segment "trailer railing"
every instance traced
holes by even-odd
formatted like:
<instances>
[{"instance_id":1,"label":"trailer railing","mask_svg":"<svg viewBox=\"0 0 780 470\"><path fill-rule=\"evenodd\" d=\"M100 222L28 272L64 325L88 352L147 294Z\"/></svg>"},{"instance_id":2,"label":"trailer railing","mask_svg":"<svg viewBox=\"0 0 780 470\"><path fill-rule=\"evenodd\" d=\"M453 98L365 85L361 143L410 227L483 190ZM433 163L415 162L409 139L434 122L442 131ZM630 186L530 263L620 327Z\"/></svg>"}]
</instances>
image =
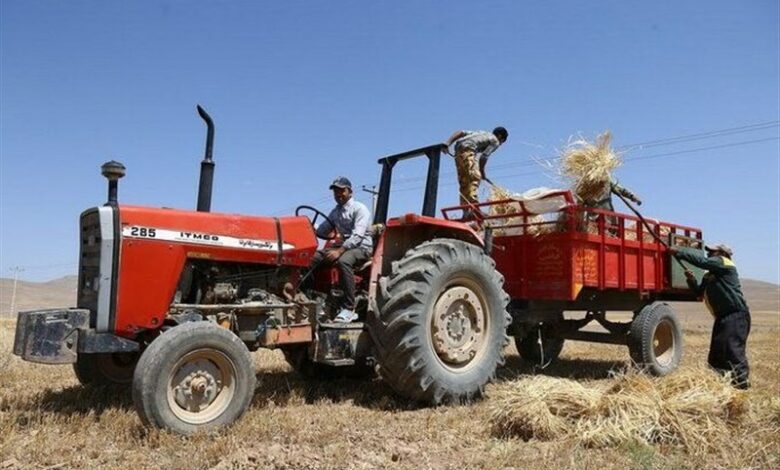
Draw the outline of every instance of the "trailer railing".
<instances>
[{"instance_id":1,"label":"trailer railing","mask_svg":"<svg viewBox=\"0 0 780 470\"><path fill-rule=\"evenodd\" d=\"M442 209L443 217L448 220L476 222L481 228L491 228L496 236L540 236L558 233L582 233L597 238L603 238L647 244L657 244L656 238L650 233L639 218L634 215L587 207L576 203L569 190L552 191L539 199L527 200L509 198L501 200L483 202L470 206L455 206ZM701 249L702 233L700 229L650 218L645 218L653 233L662 239L666 238L670 245L687 246ZM559 199L560 205L556 208L539 211L533 210L533 206L544 207L544 201L554 201ZM471 210L468 219L469 209L477 208L479 212Z\"/></svg>"}]
</instances>

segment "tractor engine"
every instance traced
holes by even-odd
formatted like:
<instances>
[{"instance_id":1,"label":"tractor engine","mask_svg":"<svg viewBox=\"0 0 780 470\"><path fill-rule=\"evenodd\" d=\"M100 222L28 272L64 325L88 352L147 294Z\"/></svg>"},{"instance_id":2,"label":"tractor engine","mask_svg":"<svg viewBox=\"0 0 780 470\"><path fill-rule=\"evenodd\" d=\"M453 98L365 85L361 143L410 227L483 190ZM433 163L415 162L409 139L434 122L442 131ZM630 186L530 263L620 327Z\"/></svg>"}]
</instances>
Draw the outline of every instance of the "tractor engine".
<instances>
[{"instance_id":1,"label":"tractor engine","mask_svg":"<svg viewBox=\"0 0 780 470\"><path fill-rule=\"evenodd\" d=\"M169 318L177 323L207 318L235 332L250 349L278 346L311 341L312 325L322 310L321 302L310 299L294 288L300 278L298 270L283 267L243 264L214 263L201 261L193 261L186 264L169 312Z\"/></svg>"}]
</instances>

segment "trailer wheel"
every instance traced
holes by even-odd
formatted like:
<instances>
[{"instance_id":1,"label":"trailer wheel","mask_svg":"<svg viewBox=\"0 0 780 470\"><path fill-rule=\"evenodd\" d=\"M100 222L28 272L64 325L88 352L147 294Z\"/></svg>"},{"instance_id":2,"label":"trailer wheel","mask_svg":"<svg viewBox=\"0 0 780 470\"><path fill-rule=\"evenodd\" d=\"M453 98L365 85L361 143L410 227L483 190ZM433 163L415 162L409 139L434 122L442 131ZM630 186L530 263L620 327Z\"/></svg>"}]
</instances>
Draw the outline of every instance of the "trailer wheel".
<instances>
[{"instance_id":1,"label":"trailer wheel","mask_svg":"<svg viewBox=\"0 0 780 470\"><path fill-rule=\"evenodd\" d=\"M79 354L77 358L77 362L72 365L76 376L80 383L85 386L112 386L116 385L121 386L132 383L134 371L139 359L139 353L135 352L127 353L111 353Z\"/></svg>"},{"instance_id":2,"label":"trailer wheel","mask_svg":"<svg viewBox=\"0 0 780 470\"><path fill-rule=\"evenodd\" d=\"M494 268L494 262L478 246L454 239L435 239L409 250L401 260L393 263L391 275L381 279L377 297L378 313L369 316L370 331L376 343L381 376L398 394L431 404L467 402L482 394L485 384L494 377L497 366L504 363L503 350L509 339L505 332L512 319L505 309L510 297L502 290L503 278Z\"/></svg>"},{"instance_id":3,"label":"trailer wheel","mask_svg":"<svg viewBox=\"0 0 780 470\"><path fill-rule=\"evenodd\" d=\"M161 428L166 428L182 434L191 434L197 431L208 430L233 423L246 411L254 394L256 379L249 351L237 336L228 330L206 321L187 323L174 327L157 337L142 354L133 378L133 401L141 419L145 424Z\"/></svg>"},{"instance_id":4,"label":"trailer wheel","mask_svg":"<svg viewBox=\"0 0 780 470\"><path fill-rule=\"evenodd\" d=\"M532 328L523 336L515 336L515 344L521 358L533 364L545 367L557 359L561 352L564 345L564 339L558 338L551 334L552 324L543 324ZM564 318L561 313L560 318Z\"/></svg>"},{"instance_id":5,"label":"trailer wheel","mask_svg":"<svg viewBox=\"0 0 780 470\"><path fill-rule=\"evenodd\" d=\"M682 357L683 344L681 327L673 310L668 304L657 302L642 308L632 321L628 337L628 346L631 357L636 366L657 376L667 375L678 367Z\"/></svg>"}]
</instances>

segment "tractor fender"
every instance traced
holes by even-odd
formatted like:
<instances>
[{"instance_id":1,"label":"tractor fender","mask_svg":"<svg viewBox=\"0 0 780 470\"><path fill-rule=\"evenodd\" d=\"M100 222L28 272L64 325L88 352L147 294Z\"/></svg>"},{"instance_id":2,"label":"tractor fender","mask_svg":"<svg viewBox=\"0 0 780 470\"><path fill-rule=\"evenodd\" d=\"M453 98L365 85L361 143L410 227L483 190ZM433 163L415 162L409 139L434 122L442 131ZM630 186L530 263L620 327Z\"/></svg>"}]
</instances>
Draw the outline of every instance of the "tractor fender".
<instances>
[{"instance_id":1,"label":"tractor fender","mask_svg":"<svg viewBox=\"0 0 780 470\"><path fill-rule=\"evenodd\" d=\"M409 249L417 246L426 241L438 238L445 238L461 240L481 247L485 246L481 236L469 225L465 223L415 214L407 214L400 217L389 220L376 244L376 249L372 261L370 292L370 299L375 299L375 286L381 276L390 274L392 261L400 260Z\"/></svg>"}]
</instances>

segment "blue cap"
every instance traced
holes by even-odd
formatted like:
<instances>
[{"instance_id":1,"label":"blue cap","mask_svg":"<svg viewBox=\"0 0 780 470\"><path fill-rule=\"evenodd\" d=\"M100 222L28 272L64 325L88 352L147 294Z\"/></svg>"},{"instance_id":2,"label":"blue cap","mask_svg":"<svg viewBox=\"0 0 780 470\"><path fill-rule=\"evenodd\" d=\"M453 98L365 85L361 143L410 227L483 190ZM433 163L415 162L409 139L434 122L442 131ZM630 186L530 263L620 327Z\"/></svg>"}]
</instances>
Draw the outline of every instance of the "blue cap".
<instances>
[{"instance_id":1,"label":"blue cap","mask_svg":"<svg viewBox=\"0 0 780 470\"><path fill-rule=\"evenodd\" d=\"M349 179L345 177L341 176L340 176L335 179L334 180L330 186L329 189L340 188L348 188L352 191L352 185Z\"/></svg>"}]
</instances>

